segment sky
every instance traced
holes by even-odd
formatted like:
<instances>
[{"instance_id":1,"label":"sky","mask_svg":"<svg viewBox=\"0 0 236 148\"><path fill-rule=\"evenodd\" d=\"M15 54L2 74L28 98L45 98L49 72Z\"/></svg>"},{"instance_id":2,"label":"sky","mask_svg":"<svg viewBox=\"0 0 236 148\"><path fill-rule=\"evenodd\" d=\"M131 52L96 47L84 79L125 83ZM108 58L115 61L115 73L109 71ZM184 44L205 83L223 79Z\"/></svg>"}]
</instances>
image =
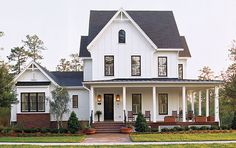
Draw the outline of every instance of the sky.
<instances>
[{"instance_id":1,"label":"sky","mask_svg":"<svg viewBox=\"0 0 236 148\"><path fill-rule=\"evenodd\" d=\"M27 34L37 34L44 43L47 48L42 54L44 58L41 62L42 65L47 67L50 70L55 70L55 68L61 58L68 58L71 53L79 53L80 36L89 34L88 33L89 14L90 10L117 10L121 8L128 10L157 10L155 11L168 10L173 11L180 34L185 36L192 55L192 58L188 60L187 77L190 78L197 78L200 69L204 66L209 66L215 73L215 75L219 75L221 71L225 71L230 63L228 56L228 50L231 46L232 40L236 39L236 0L0 0L0 31L4 32L5 36L0 39L0 47L4 47L4 51L0 51L0 57L7 60L6 56L10 54L10 49L17 46L22 46L22 42Z\"/></svg>"}]
</instances>

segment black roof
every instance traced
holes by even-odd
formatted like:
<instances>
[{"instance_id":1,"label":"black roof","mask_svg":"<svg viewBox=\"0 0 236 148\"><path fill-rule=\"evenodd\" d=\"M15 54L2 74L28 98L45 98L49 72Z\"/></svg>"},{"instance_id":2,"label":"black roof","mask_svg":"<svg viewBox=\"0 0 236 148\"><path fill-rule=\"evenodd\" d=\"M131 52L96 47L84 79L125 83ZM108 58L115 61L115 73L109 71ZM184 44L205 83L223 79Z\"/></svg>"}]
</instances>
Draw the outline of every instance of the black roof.
<instances>
[{"instance_id":1,"label":"black roof","mask_svg":"<svg viewBox=\"0 0 236 148\"><path fill-rule=\"evenodd\" d=\"M183 46L175 20L174 16L172 11L127 11L127 12L131 17L148 36L157 46L159 48L183 48ZM82 36L81 39L80 53L80 57L90 57L90 53L88 51L86 47L96 36L108 22L114 15L117 11L94 11L93 9L90 13L89 30L89 35L87 36Z\"/></svg>"},{"instance_id":2,"label":"black roof","mask_svg":"<svg viewBox=\"0 0 236 148\"><path fill-rule=\"evenodd\" d=\"M83 77L83 73L82 71L80 72L67 72L53 71L55 72L50 72L56 79L53 80L55 81L61 86L82 86Z\"/></svg>"}]
</instances>

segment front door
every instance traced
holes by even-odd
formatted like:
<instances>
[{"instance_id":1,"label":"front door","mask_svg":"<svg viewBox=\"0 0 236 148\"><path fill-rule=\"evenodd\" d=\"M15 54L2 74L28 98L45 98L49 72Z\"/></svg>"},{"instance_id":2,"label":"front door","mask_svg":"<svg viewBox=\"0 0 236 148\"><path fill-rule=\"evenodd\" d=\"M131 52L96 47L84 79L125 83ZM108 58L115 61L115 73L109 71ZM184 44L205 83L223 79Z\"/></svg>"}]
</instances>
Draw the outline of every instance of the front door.
<instances>
[{"instance_id":1,"label":"front door","mask_svg":"<svg viewBox=\"0 0 236 148\"><path fill-rule=\"evenodd\" d=\"M113 108L114 104L114 95L112 94L104 94L104 120L113 120L114 118L113 114L114 110Z\"/></svg>"}]
</instances>

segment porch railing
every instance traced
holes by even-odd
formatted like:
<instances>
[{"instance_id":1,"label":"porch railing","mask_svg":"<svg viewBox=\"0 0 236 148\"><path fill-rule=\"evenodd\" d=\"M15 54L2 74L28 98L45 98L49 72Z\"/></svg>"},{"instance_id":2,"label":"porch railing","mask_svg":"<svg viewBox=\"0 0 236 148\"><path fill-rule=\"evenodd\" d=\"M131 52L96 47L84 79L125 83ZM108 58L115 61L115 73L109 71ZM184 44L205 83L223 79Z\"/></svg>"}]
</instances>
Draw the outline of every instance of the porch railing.
<instances>
[{"instance_id":1,"label":"porch railing","mask_svg":"<svg viewBox=\"0 0 236 148\"><path fill-rule=\"evenodd\" d=\"M127 124L126 121L127 123L126 119L127 119L126 115L126 111L124 109L124 121L125 125Z\"/></svg>"},{"instance_id":2,"label":"porch railing","mask_svg":"<svg viewBox=\"0 0 236 148\"><path fill-rule=\"evenodd\" d=\"M93 110L91 110L90 121L89 125L90 123L90 127L92 127L93 119Z\"/></svg>"}]
</instances>

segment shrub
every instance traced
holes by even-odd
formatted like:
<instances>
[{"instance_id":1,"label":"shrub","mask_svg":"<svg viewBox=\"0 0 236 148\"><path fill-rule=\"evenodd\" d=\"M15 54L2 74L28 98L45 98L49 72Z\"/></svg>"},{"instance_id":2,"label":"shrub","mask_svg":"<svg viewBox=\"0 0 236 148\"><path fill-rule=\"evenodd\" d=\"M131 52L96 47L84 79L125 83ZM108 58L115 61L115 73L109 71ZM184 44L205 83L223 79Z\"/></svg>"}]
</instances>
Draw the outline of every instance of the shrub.
<instances>
[{"instance_id":1,"label":"shrub","mask_svg":"<svg viewBox=\"0 0 236 148\"><path fill-rule=\"evenodd\" d=\"M229 126L224 125L220 127L220 129L225 130L229 130L230 129Z\"/></svg>"},{"instance_id":2,"label":"shrub","mask_svg":"<svg viewBox=\"0 0 236 148\"><path fill-rule=\"evenodd\" d=\"M191 129L187 126L186 126L182 129L185 131L189 131Z\"/></svg>"},{"instance_id":3,"label":"shrub","mask_svg":"<svg viewBox=\"0 0 236 148\"><path fill-rule=\"evenodd\" d=\"M52 133L59 133L59 129L55 128L51 128L50 131Z\"/></svg>"},{"instance_id":4,"label":"shrub","mask_svg":"<svg viewBox=\"0 0 236 148\"><path fill-rule=\"evenodd\" d=\"M236 110L234 113L234 117L232 121L231 127L232 129L236 129Z\"/></svg>"},{"instance_id":5,"label":"shrub","mask_svg":"<svg viewBox=\"0 0 236 148\"><path fill-rule=\"evenodd\" d=\"M210 129L206 126L203 126L198 129L202 130L208 130Z\"/></svg>"},{"instance_id":6,"label":"shrub","mask_svg":"<svg viewBox=\"0 0 236 148\"><path fill-rule=\"evenodd\" d=\"M159 129L157 128L151 128L151 132L159 132Z\"/></svg>"},{"instance_id":7,"label":"shrub","mask_svg":"<svg viewBox=\"0 0 236 148\"><path fill-rule=\"evenodd\" d=\"M148 126L145 118L144 118L143 114L139 112L135 123L135 130L139 132L147 132L148 130Z\"/></svg>"},{"instance_id":8,"label":"shrub","mask_svg":"<svg viewBox=\"0 0 236 148\"><path fill-rule=\"evenodd\" d=\"M12 128L3 128L1 132L4 134L7 134L11 132L12 130Z\"/></svg>"},{"instance_id":9,"label":"shrub","mask_svg":"<svg viewBox=\"0 0 236 148\"><path fill-rule=\"evenodd\" d=\"M210 129L211 130L219 130L219 126L213 125L212 125Z\"/></svg>"},{"instance_id":10,"label":"shrub","mask_svg":"<svg viewBox=\"0 0 236 148\"><path fill-rule=\"evenodd\" d=\"M50 132L50 129L48 128L43 128L39 131L42 133L46 133Z\"/></svg>"},{"instance_id":11,"label":"shrub","mask_svg":"<svg viewBox=\"0 0 236 148\"><path fill-rule=\"evenodd\" d=\"M22 133L23 131L23 129L21 128L14 128L14 132L17 133Z\"/></svg>"},{"instance_id":12,"label":"shrub","mask_svg":"<svg viewBox=\"0 0 236 148\"><path fill-rule=\"evenodd\" d=\"M68 123L68 130L71 131L69 132L73 134L77 132L79 128L79 122L77 117L76 116L75 112L73 110L69 118Z\"/></svg>"},{"instance_id":13,"label":"shrub","mask_svg":"<svg viewBox=\"0 0 236 148\"><path fill-rule=\"evenodd\" d=\"M191 126L190 129L193 130L199 130L199 128L195 126Z\"/></svg>"},{"instance_id":14,"label":"shrub","mask_svg":"<svg viewBox=\"0 0 236 148\"><path fill-rule=\"evenodd\" d=\"M161 128L161 132L167 132L171 131L167 128L163 128L162 130Z\"/></svg>"},{"instance_id":15,"label":"shrub","mask_svg":"<svg viewBox=\"0 0 236 148\"><path fill-rule=\"evenodd\" d=\"M34 133L38 132L38 129L36 128L26 128L22 130L26 133Z\"/></svg>"},{"instance_id":16,"label":"shrub","mask_svg":"<svg viewBox=\"0 0 236 148\"><path fill-rule=\"evenodd\" d=\"M68 133L68 130L65 128L59 128L59 133Z\"/></svg>"}]
</instances>

